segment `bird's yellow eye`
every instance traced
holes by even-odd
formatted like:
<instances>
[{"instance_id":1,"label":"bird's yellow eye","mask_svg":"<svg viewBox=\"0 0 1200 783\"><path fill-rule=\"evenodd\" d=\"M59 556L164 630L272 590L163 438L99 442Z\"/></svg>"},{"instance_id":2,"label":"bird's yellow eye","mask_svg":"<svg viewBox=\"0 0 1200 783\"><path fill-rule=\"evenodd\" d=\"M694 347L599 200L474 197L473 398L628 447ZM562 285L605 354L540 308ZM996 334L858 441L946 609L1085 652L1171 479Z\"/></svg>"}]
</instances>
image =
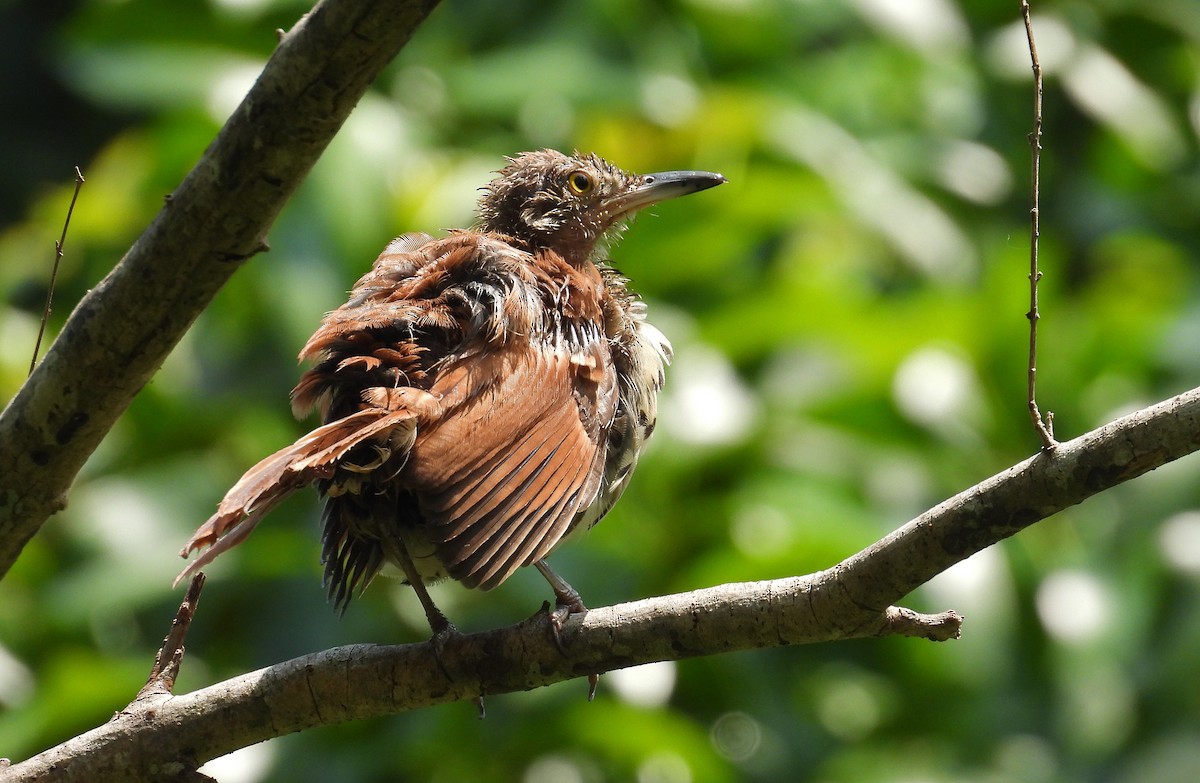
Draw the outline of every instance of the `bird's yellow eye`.
<instances>
[{"instance_id":1,"label":"bird's yellow eye","mask_svg":"<svg viewBox=\"0 0 1200 783\"><path fill-rule=\"evenodd\" d=\"M578 195L585 195L592 191L594 187L594 180L589 174L581 170L579 170L571 173L568 177L568 185L572 192Z\"/></svg>"}]
</instances>

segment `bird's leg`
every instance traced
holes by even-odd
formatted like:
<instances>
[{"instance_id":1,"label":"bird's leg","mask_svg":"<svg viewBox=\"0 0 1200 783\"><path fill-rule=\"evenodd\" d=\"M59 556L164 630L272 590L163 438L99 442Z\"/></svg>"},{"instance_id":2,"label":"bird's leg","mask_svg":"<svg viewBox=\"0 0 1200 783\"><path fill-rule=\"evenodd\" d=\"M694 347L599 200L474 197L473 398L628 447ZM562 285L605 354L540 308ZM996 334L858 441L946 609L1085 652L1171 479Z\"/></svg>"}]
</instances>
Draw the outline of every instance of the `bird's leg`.
<instances>
[{"instance_id":1,"label":"bird's leg","mask_svg":"<svg viewBox=\"0 0 1200 783\"><path fill-rule=\"evenodd\" d=\"M394 541L396 558L408 582L413 589L422 605L428 621L435 638L444 635L457 633L455 626L436 605L429 594L412 559L402 541L397 537Z\"/></svg>"},{"instance_id":2,"label":"bird's leg","mask_svg":"<svg viewBox=\"0 0 1200 783\"><path fill-rule=\"evenodd\" d=\"M394 536L392 540L394 556L404 575L422 605L433 634L431 641L438 664L448 679L453 679L443 664L441 652L447 639L459 633L456 627L434 603L425 586L418 570L400 536Z\"/></svg>"},{"instance_id":3,"label":"bird's leg","mask_svg":"<svg viewBox=\"0 0 1200 783\"><path fill-rule=\"evenodd\" d=\"M566 652L562 642L561 631L570 615L574 613L586 613L587 609L579 593L549 566L545 560L539 559L533 563L550 585L556 597L556 605L553 611L547 613L555 645L565 657ZM588 695L589 702L594 699L600 675L594 673L588 675L589 690Z\"/></svg>"},{"instance_id":4,"label":"bird's leg","mask_svg":"<svg viewBox=\"0 0 1200 783\"><path fill-rule=\"evenodd\" d=\"M394 547L393 553L408 582L413 589L422 605L433 634L430 641L437 665L449 681L454 679L447 669L442 658L442 652L448 639L459 634L458 630L432 600L406 547L397 535L392 540ZM482 694L474 699L481 720L486 715Z\"/></svg>"}]
</instances>

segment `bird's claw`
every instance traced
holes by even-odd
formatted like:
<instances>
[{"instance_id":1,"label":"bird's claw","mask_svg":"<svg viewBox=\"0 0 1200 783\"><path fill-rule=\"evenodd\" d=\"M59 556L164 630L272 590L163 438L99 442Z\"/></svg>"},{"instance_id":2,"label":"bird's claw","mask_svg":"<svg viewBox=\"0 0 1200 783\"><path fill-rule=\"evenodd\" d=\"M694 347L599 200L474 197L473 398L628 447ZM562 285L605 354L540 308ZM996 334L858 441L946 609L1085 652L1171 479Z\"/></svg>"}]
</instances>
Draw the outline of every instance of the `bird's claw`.
<instances>
[{"instance_id":1,"label":"bird's claw","mask_svg":"<svg viewBox=\"0 0 1200 783\"><path fill-rule=\"evenodd\" d=\"M567 653L562 638L562 631L570 613L568 607L556 606L552 611L548 608L547 615L552 639L559 652L565 657Z\"/></svg>"},{"instance_id":2,"label":"bird's claw","mask_svg":"<svg viewBox=\"0 0 1200 783\"><path fill-rule=\"evenodd\" d=\"M566 656L566 651L562 637L562 632L571 615L578 613L587 613L587 608L577 599L573 602L558 601L552 610L547 601L543 606L543 611L546 613L553 641L560 653Z\"/></svg>"},{"instance_id":3,"label":"bird's claw","mask_svg":"<svg viewBox=\"0 0 1200 783\"><path fill-rule=\"evenodd\" d=\"M429 643L437 664L444 676L450 681L454 681L454 677L450 673L446 666L442 656L446 643L451 639L463 636L452 623L446 620L444 624L439 624L430 639Z\"/></svg>"},{"instance_id":4,"label":"bird's claw","mask_svg":"<svg viewBox=\"0 0 1200 783\"><path fill-rule=\"evenodd\" d=\"M447 680L453 682L454 678L450 673L446 666L442 656L446 644L449 640L462 636L453 623L443 617L444 623L438 622L438 628L434 632L429 641L436 663ZM486 716L486 710L482 693L473 699L477 709L479 719L483 720Z\"/></svg>"},{"instance_id":5,"label":"bird's claw","mask_svg":"<svg viewBox=\"0 0 1200 783\"><path fill-rule=\"evenodd\" d=\"M548 602L544 603L542 609L546 614L553 642L560 653L566 658L567 653L562 636L562 631L571 614L588 612L586 607L578 598L571 602L558 602L552 610ZM587 676L588 684L588 702L594 701L598 686L600 674L592 673Z\"/></svg>"}]
</instances>

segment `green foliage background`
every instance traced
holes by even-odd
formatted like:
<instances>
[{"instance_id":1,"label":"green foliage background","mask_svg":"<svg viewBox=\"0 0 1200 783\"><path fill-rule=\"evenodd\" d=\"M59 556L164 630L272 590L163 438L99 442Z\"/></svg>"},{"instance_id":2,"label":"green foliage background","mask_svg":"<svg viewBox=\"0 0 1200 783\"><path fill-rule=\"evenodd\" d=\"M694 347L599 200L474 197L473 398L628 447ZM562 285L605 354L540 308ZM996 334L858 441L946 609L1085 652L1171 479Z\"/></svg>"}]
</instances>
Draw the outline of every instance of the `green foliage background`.
<instances>
[{"instance_id":1,"label":"green foliage background","mask_svg":"<svg viewBox=\"0 0 1200 783\"><path fill-rule=\"evenodd\" d=\"M50 521L0 587L0 753L18 760L104 721L138 690L181 595L169 589L181 543L246 467L303 431L286 406L299 346L394 234L469 224L476 190L509 153L542 146L596 151L629 169L702 168L724 172L728 186L644 213L613 253L677 348L658 436L623 502L585 541L555 554L554 563L594 606L709 585L805 573L830 566L933 504L1033 453L1038 444L1024 410L1031 80L1017 3L934 0L600 0L581 2L446 0L360 106L270 235L272 250L241 269L89 462L64 512ZM287 737L241 753L210 769L225 783L257 781L895 781L1192 781L1200 778L1200 463L1190 458L1087 502L973 559L910 597L913 607L966 614L962 641L881 640L735 654L607 676L591 705L581 682L488 699L484 722L467 703ZM1046 90L1040 403L1067 439L1127 411L1200 384L1200 4L1174 0L1035 2ZM23 381L75 163L88 179L71 227L51 327L113 265L199 155L303 4L288 0L88 0L69 4L3 3L5 122L0 125L0 394L7 400ZM409 589L382 579L340 620L324 605L317 560L317 502L296 497L211 570L179 688L190 689L329 645L423 640L427 629ZM531 614L549 594L537 573L522 573L489 595L439 585L434 598L466 630L505 625Z\"/></svg>"}]
</instances>

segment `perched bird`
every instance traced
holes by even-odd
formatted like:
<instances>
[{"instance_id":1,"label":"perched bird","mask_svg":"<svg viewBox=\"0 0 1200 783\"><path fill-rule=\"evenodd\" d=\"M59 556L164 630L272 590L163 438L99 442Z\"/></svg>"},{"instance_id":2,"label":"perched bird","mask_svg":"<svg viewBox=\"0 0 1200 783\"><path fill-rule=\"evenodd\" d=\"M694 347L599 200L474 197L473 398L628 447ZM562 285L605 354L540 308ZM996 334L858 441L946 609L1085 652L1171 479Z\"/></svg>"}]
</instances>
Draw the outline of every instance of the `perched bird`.
<instances>
[{"instance_id":1,"label":"perched bird","mask_svg":"<svg viewBox=\"0 0 1200 783\"><path fill-rule=\"evenodd\" d=\"M656 399L672 349L664 336L647 322L645 306L604 258L604 249L639 208L725 183L718 173L687 171L632 176L598 157L545 150L517 155L482 192L477 226L437 239L425 234L407 234L391 242L353 289L346 304L328 315L300 353L300 360L316 360L292 392L293 411L300 416L317 409L324 424L248 470L184 547L182 556L210 546L180 574L179 582L243 540L268 512L293 491L314 483L324 500L322 543L323 578L331 600L340 612L388 561L399 567L419 598L436 636L454 628L429 598L425 582L450 577L471 588L494 589L520 567L533 565L547 578L556 596L555 627L570 613L586 610L578 594L544 560L567 535L598 523L622 494L656 421Z\"/></svg>"}]
</instances>

